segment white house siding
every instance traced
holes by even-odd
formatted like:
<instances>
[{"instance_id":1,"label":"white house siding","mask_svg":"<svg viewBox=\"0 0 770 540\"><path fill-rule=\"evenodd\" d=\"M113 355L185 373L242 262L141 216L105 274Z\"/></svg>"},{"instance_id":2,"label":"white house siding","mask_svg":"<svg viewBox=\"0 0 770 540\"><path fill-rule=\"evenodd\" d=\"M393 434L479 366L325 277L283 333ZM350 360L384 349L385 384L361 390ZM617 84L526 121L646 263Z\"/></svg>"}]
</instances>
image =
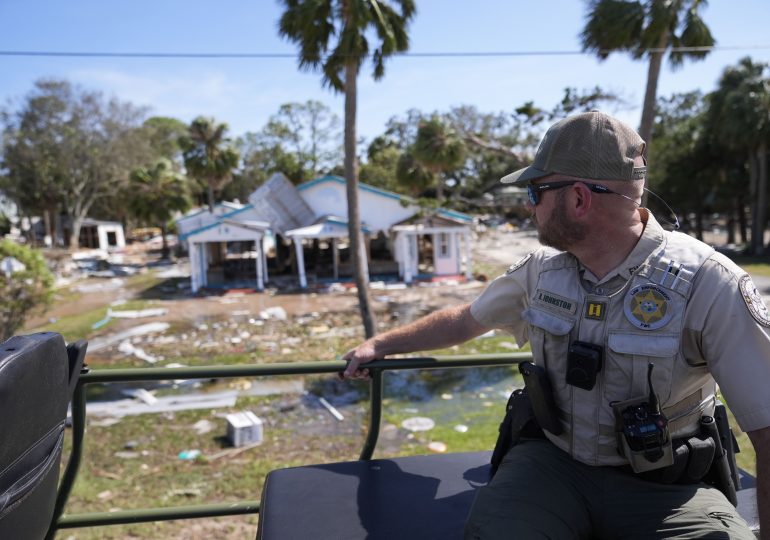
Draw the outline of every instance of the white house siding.
<instances>
[{"instance_id":1,"label":"white house siding","mask_svg":"<svg viewBox=\"0 0 770 540\"><path fill-rule=\"evenodd\" d=\"M178 235L183 236L191 232L202 228L213 223L223 216L243 208L245 205L227 202L215 204L213 215L209 210L208 207L200 208L189 212L187 215L176 220Z\"/></svg>"},{"instance_id":2,"label":"white house siding","mask_svg":"<svg viewBox=\"0 0 770 540\"><path fill-rule=\"evenodd\" d=\"M375 234L380 231L387 231L393 224L404 220L415 214L417 207L411 205L406 207L402 206L400 197L391 193L364 185L359 186L359 206L362 223ZM309 182L298 187L302 197L317 216L331 215L344 217L348 216L346 188L344 180L336 177L325 177L320 179Z\"/></svg>"}]
</instances>

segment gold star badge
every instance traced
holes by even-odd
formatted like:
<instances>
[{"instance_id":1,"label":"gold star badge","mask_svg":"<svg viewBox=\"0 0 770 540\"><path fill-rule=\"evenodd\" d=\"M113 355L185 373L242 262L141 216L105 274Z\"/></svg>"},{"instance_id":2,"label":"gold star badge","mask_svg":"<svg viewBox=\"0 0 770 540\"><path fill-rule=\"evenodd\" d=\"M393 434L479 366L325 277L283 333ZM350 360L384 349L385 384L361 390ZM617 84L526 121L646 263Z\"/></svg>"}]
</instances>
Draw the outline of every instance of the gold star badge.
<instances>
[{"instance_id":1,"label":"gold star badge","mask_svg":"<svg viewBox=\"0 0 770 540\"><path fill-rule=\"evenodd\" d=\"M628 320L640 329L653 330L661 327L668 323L672 315L669 309L669 303L670 297L663 289L653 284L646 284L635 287L629 292L625 307L625 312Z\"/></svg>"}]
</instances>

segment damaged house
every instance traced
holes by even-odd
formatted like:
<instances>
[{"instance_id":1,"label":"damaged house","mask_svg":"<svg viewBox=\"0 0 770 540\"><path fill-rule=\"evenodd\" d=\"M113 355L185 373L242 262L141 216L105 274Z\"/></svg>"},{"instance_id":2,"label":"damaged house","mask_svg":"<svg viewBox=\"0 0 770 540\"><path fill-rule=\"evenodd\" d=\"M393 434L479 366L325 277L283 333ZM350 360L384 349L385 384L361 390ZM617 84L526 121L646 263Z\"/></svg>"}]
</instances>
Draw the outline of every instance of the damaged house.
<instances>
[{"instance_id":1,"label":"damaged house","mask_svg":"<svg viewBox=\"0 0 770 540\"><path fill-rule=\"evenodd\" d=\"M345 179L334 176L326 176L295 186L281 174L276 174L249 196L248 204L222 203L215 206L213 215L207 208L195 211L177 220L180 241L187 246L190 258L193 293L203 287L254 288L262 290L267 282L280 286L307 286L345 280L352 277L352 263L349 251ZM471 216L439 208L427 216L406 197L364 184L359 184L359 201L370 280L400 279L407 283L442 276L471 277Z\"/></svg>"}]
</instances>

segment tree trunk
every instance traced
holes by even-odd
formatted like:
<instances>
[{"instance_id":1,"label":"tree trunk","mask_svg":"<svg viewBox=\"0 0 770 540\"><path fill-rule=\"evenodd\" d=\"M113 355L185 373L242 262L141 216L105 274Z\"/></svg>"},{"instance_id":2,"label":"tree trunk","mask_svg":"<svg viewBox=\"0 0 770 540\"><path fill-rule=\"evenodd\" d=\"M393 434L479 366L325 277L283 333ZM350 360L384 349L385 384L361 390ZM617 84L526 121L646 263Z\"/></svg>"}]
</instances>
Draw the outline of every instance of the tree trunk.
<instances>
[{"instance_id":1,"label":"tree trunk","mask_svg":"<svg viewBox=\"0 0 770 540\"><path fill-rule=\"evenodd\" d=\"M736 218L738 202L737 198L733 201L732 208L728 211L727 230L727 243L732 245L736 243L735 227L737 220Z\"/></svg>"},{"instance_id":2,"label":"tree trunk","mask_svg":"<svg viewBox=\"0 0 770 540\"><path fill-rule=\"evenodd\" d=\"M759 216L760 212L759 208L760 188L759 190L758 172L755 154L753 151L749 152L748 159L750 183L750 192L752 200L751 207L751 217L752 221L751 232L750 253L753 255L759 255L759 245L762 245L761 237L759 228L760 226Z\"/></svg>"},{"instance_id":3,"label":"tree trunk","mask_svg":"<svg viewBox=\"0 0 770 540\"><path fill-rule=\"evenodd\" d=\"M49 208L43 209L44 231L44 246L54 248L56 243L55 231L53 229L53 225L52 216L54 211ZM50 238L50 246L46 245L45 238Z\"/></svg>"},{"instance_id":4,"label":"tree trunk","mask_svg":"<svg viewBox=\"0 0 770 540\"><path fill-rule=\"evenodd\" d=\"M165 223L160 225L162 240L162 244L161 259L169 259L170 252L167 241L167 231Z\"/></svg>"},{"instance_id":5,"label":"tree trunk","mask_svg":"<svg viewBox=\"0 0 770 540\"><path fill-rule=\"evenodd\" d=\"M652 132L654 120L656 103L657 86L663 58L664 54L663 49L667 46L668 36L665 32L661 36L658 45L660 51L651 53L648 67L648 71L645 94L641 119L640 124L639 134L645 142L644 156L647 160L652 139ZM646 191L642 195L641 206L647 206L648 195ZM645 176L644 187L649 188L649 177Z\"/></svg>"},{"instance_id":6,"label":"tree trunk","mask_svg":"<svg viewBox=\"0 0 770 540\"><path fill-rule=\"evenodd\" d=\"M765 251L764 234L766 226L767 214L767 202L768 191L767 180L767 144L765 140L761 140L757 153L757 159L759 168L758 183L758 232L758 241L759 253L756 255L764 255Z\"/></svg>"},{"instance_id":7,"label":"tree trunk","mask_svg":"<svg viewBox=\"0 0 770 540\"><path fill-rule=\"evenodd\" d=\"M73 217L72 222L72 226L69 237L68 242L69 249L74 250L79 249L79 236L82 220L82 219L76 221Z\"/></svg>"},{"instance_id":8,"label":"tree trunk","mask_svg":"<svg viewBox=\"0 0 770 540\"><path fill-rule=\"evenodd\" d=\"M434 170L433 173L436 179L436 199L441 206L444 201L444 179L441 171Z\"/></svg>"},{"instance_id":9,"label":"tree trunk","mask_svg":"<svg viewBox=\"0 0 770 540\"><path fill-rule=\"evenodd\" d=\"M747 219L744 202L742 196L738 196L736 210L739 226L739 232L740 242L745 245L747 244L748 240L748 230Z\"/></svg>"},{"instance_id":10,"label":"tree trunk","mask_svg":"<svg viewBox=\"0 0 770 540\"><path fill-rule=\"evenodd\" d=\"M376 325L369 291L368 274L365 266L367 262L362 256L362 236L360 222L360 210L358 202L358 183L357 170L356 137L357 77L359 65L352 61L347 63L345 70L345 98L344 163L348 209L348 226L351 255L355 280L358 291L359 306L366 337L370 338L376 334Z\"/></svg>"},{"instance_id":11,"label":"tree trunk","mask_svg":"<svg viewBox=\"0 0 770 540\"><path fill-rule=\"evenodd\" d=\"M207 182L208 186L208 204L210 212L213 216L214 210L214 190L212 185L211 182Z\"/></svg>"},{"instance_id":12,"label":"tree trunk","mask_svg":"<svg viewBox=\"0 0 770 540\"><path fill-rule=\"evenodd\" d=\"M703 241L704 235L704 229L703 210L699 207L696 212L696 221L695 225L696 233L696 238L701 241Z\"/></svg>"}]
</instances>

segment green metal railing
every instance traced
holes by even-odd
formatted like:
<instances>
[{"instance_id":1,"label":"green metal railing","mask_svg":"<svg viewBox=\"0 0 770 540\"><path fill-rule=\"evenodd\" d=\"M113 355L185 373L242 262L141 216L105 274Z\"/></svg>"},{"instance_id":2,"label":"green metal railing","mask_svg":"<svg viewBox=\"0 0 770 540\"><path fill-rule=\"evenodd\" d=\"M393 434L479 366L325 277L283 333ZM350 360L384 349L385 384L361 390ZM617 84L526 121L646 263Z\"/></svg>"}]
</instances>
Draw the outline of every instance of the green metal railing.
<instances>
[{"instance_id":1,"label":"green metal railing","mask_svg":"<svg viewBox=\"0 0 770 540\"><path fill-rule=\"evenodd\" d=\"M98 513L62 514L75 482L82 458L86 419L86 384L171 380L183 380L290 375L325 374L335 374L341 372L346 364L342 361L308 363L286 363L258 365L204 366L199 367L84 370L75 389L72 405L72 431L73 435L71 455L65 469L57 498L52 524L47 538L52 539L58 529L62 529L184 519L227 516L259 513L259 501L142 509ZM403 358L376 361L366 365L371 374L369 428L359 457L362 461L371 459L378 440L382 413L383 379L384 372L394 370L505 366L531 359L531 353L511 353L507 354L469 355Z\"/></svg>"}]
</instances>

